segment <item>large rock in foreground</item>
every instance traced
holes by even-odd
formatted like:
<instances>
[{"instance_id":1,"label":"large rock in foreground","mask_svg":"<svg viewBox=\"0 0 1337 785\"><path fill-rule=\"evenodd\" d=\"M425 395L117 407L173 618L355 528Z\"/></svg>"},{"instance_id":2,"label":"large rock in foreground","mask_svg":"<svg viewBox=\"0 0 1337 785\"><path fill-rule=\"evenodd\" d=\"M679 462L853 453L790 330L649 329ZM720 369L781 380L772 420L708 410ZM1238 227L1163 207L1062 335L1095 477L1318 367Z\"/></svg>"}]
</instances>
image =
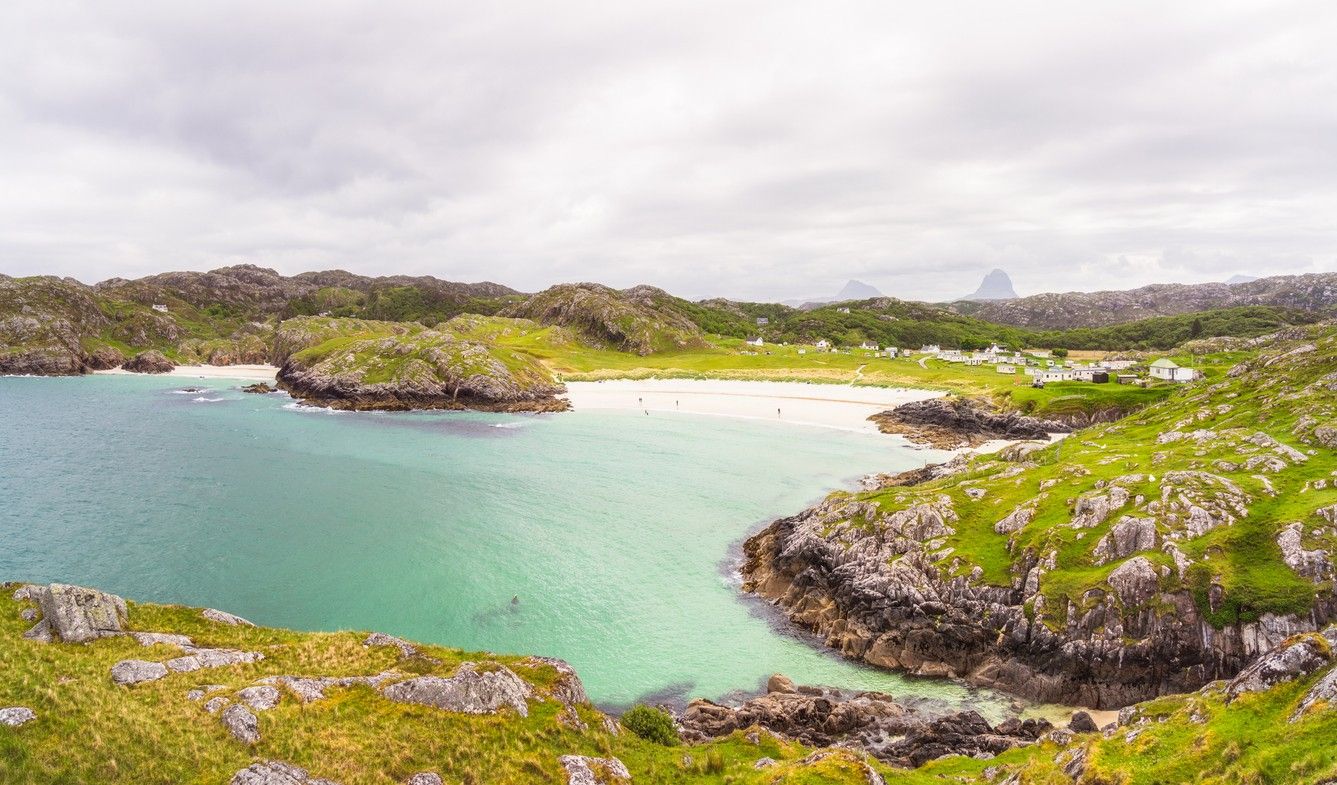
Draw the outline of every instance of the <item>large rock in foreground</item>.
<instances>
[{"instance_id":1,"label":"large rock in foreground","mask_svg":"<svg viewBox=\"0 0 1337 785\"><path fill-rule=\"evenodd\" d=\"M52 584L46 587L31 587L28 591L29 598L37 603L42 613L42 622L53 636L66 643L81 643L120 634L124 631L128 616L126 602L118 596L92 589L64 584Z\"/></svg>"},{"instance_id":2,"label":"large rock in foreground","mask_svg":"<svg viewBox=\"0 0 1337 785\"><path fill-rule=\"evenodd\" d=\"M1066 433L1072 429L1063 423L1026 416L1016 412L1000 412L982 402L967 398L940 398L906 403L870 417L883 432L905 435L909 440L949 449L963 445L977 446L991 440L1004 439L1048 440L1050 433Z\"/></svg>"}]
</instances>

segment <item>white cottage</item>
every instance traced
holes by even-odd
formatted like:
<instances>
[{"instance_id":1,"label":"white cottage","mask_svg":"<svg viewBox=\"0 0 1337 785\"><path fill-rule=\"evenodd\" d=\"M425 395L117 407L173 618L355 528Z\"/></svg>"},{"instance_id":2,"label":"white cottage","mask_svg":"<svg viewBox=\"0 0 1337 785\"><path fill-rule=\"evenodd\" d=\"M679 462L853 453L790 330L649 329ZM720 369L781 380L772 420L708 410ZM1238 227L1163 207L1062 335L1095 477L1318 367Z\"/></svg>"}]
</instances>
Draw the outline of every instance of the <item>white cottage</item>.
<instances>
[{"instance_id":1,"label":"white cottage","mask_svg":"<svg viewBox=\"0 0 1337 785\"><path fill-rule=\"evenodd\" d=\"M1149 372L1152 378L1176 382L1190 382L1200 377L1200 373L1195 369L1181 366L1167 358L1161 358L1149 365Z\"/></svg>"}]
</instances>

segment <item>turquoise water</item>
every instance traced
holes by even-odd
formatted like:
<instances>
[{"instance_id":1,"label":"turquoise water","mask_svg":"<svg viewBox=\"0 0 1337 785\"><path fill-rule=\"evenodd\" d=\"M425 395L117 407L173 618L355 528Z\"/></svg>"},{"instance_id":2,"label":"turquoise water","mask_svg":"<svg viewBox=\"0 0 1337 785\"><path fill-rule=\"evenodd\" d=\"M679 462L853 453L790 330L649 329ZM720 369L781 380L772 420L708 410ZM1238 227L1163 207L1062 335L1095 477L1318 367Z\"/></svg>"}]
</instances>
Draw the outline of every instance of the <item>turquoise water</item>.
<instances>
[{"instance_id":1,"label":"turquoise water","mask_svg":"<svg viewBox=\"0 0 1337 785\"><path fill-rule=\"evenodd\" d=\"M572 662L596 702L620 706L648 696L678 699L756 690L771 672L784 672L797 680L968 703L991 714L1004 703L993 695L942 681L903 678L835 658L775 619L772 609L740 594L733 574L742 538L772 518L790 513L871 471L901 470L936 457L875 435L707 417L600 412L536 416L469 413L372 414L300 410L284 395L244 395L233 381L104 376L72 379L0 378L0 579L83 583L143 600L220 607L266 625L316 630L370 629L468 649L545 654ZM181 394L183 384L207 388L204 394Z\"/></svg>"}]
</instances>

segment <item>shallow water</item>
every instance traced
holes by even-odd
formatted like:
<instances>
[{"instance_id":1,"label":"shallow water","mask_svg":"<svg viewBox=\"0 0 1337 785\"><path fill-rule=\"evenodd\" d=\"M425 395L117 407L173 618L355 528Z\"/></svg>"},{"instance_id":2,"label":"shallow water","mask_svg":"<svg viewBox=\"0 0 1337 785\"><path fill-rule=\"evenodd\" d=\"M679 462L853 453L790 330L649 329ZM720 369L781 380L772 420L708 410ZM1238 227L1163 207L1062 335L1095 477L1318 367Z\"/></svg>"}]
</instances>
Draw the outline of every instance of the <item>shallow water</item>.
<instances>
[{"instance_id":1,"label":"shallow water","mask_svg":"<svg viewBox=\"0 0 1337 785\"><path fill-rule=\"evenodd\" d=\"M822 650L778 620L768 606L740 595L734 571L740 540L770 519L793 512L868 472L902 470L942 457L878 435L687 415L595 412L537 416L471 413L338 413L296 407L287 396L241 394L236 381L116 376L72 379L0 378L0 579L80 582L142 600L220 607L266 625L317 630L370 629L468 649L544 654L572 662L595 702L620 706L648 696L678 700L756 690L773 671L804 681L970 705L995 717L1007 701L945 681L906 678L856 665Z\"/></svg>"}]
</instances>

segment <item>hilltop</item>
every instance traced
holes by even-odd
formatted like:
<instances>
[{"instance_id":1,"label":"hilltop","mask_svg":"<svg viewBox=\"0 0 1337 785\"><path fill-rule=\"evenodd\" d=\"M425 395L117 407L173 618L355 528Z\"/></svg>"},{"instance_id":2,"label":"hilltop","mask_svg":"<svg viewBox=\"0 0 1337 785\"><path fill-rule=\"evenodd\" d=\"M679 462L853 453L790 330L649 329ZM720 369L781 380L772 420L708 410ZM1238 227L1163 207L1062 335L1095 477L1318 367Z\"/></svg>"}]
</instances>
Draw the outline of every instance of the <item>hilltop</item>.
<instances>
[{"instance_id":1,"label":"hilltop","mask_svg":"<svg viewBox=\"0 0 1337 785\"><path fill-rule=\"evenodd\" d=\"M974 293L961 299L971 301L1015 300L1018 296L1007 273L1000 269L994 269L985 276Z\"/></svg>"},{"instance_id":2,"label":"hilltop","mask_svg":"<svg viewBox=\"0 0 1337 785\"><path fill-rule=\"evenodd\" d=\"M1038 329L1109 326L1158 316L1170 316L1238 306L1262 305L1322 312L1337 305L1337 273L1316 273L1307 275L1275 276L1236 283L1160 284L1124 291L1049 293L1003 301L959 301L951 305L954 310L986 321Z\"/></svg>"},{"instance_id":3,"label":"hilltop","mask_svg":"<svg viewBox=\"0 0 1337 785\"><path fill-rule=\"evenodd\" d=\"M1337 548L1337 328L1328 323L1237 344L1233 368L1115 422L1086 428L1053 445L1020 447L892 481L875 492L838 493L799 515L777 521L747 542L746 587L778 603L794 621L817 632L835 649L871 664L926 674L956 676L1043 700L1115 707L1232 676L1288 635L1319 628L1337 618L1333 557Z\"/></svg>"}]
</instances>

